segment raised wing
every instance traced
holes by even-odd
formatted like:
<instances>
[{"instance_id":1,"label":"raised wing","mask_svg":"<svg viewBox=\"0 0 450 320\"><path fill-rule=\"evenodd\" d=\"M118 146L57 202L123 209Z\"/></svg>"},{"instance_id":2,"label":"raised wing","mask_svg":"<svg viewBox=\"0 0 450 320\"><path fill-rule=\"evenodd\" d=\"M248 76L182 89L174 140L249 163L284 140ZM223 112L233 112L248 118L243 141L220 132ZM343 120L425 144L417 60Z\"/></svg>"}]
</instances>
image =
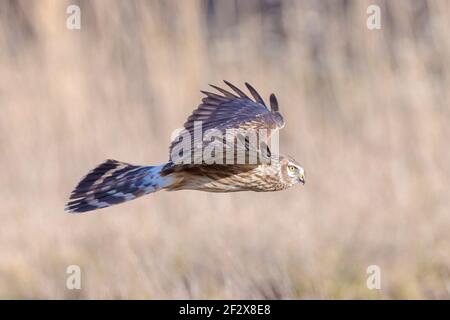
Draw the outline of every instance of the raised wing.
<instances>
[{"instance_id":1,"label":"raised wing","mask_svg":"<svg viewBox=\"0 0 450 320\"><path fill-rule=\"evenodd\" d=\"M222 94L220 94L204 91L200 91L206 95L199 106L189 117L184 125L184 129L177 138L175 138L170 147L170 155L172 160L174 152L180 149L180 143L186 143L182 137L188 135L190 138L190 152L181 156L184 161L194 163L201 154L198 150L204 150L213 143L219 143L224 145L225 151L230 148L229 144L230 136L236 137L238 134L250 131L256 132L258 139L258 144L262 143L266 144L275 130L281 129L284 125L284 119L278 111L278 104L275 95L271 93L270 100L271 109L269 110L264 101L258 93L250 84L246 83L246 86L254 99L253 100L241 90L227 81L223 81L235 92L233 93L216 86L210 85ZM213 141L204 138L213 130L214 135L223 134L223 141Z\"/></svg>"}]
</instances>

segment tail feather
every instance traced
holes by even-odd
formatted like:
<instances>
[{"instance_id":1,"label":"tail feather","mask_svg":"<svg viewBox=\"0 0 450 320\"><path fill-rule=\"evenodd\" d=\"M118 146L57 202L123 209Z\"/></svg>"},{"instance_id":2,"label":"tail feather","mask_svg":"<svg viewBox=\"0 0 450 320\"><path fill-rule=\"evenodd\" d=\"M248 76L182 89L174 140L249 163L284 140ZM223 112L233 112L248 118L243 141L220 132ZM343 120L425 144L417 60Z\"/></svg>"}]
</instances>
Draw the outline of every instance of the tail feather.
<instances>
[{"instance_id":1,"label":"tail feather","mask_svg":"<svg viewBox=\"0 0 450 320\"><path fill-rule=\"evenodd\" d=\"M65 208L66 211L73 212L84 212L99 209L134 199L145 194L157 191L167 186L170 182L168 177L162 177L160 173L162 166L137 166L113 160L107 160L88 173L78 184L71 194L70 199Z\"/></svg>"}]
</instances>

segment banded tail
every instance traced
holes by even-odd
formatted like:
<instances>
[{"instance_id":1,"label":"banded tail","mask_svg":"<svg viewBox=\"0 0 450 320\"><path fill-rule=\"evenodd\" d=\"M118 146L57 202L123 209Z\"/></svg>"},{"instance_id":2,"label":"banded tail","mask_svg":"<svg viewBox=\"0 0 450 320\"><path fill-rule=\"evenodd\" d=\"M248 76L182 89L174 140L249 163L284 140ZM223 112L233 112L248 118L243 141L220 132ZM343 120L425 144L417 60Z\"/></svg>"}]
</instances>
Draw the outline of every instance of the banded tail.
<instances>
[{"instance_id":1,"label":"banded tail","mask_svg":"<svg viewBox=\"0 0 450 320\"><path fill-rule=\"evenodd\" d=\"M161 171L164 165L158 166L137 166L113 160L107 160L88 173L78 184L71 194L70 199L65 208L66 211L76 213L89 211L107 207L127 201L132 200L143 195L161 190L171 184L171 176L161 176Z\"/></svg>"}]
</instances>

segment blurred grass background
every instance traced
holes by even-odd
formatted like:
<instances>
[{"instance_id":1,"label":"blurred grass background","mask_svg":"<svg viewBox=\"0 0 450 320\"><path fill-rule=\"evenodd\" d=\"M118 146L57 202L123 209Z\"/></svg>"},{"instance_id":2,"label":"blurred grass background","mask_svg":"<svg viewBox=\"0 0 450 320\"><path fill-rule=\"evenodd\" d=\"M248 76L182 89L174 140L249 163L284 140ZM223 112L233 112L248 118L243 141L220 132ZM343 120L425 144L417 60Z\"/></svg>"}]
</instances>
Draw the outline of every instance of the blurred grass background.
<instances>
[{"instance_id":1,"label":"blurred grass background","mask_svg":"<svg viewBox=\"0 0 450 320\"><path fill-rule=\"evenodd\" d=\"M0 0L0 164L2 169L0 187L0 298L384 298L450 298L450 150L449 146L450 128L450 6L448 1L280 1L276 0L222 1L12 1ZM173 193L162 192L104 210L83 215L71 215L62 211L70 191L86 172L105 159L112 158L136 164L160 164L167 160L171 132L180 126L199 101L208 83L219 84L223 78L241 86L248 80L267 98L272 91L277 95L287 124L281 133L281 152L294 156L307 170L307 185L276 193L213 194L187 191ZM82 268L82 290L66 290L66 266L76 264ZM378 4L382 12L382 30L367 30L366 10L369 4ZM66 29L66 6L77 3L81 9L81 30ZM366 267L377 264L381 269L381 290L366 289Z\"/></svg>"}]
</instances>

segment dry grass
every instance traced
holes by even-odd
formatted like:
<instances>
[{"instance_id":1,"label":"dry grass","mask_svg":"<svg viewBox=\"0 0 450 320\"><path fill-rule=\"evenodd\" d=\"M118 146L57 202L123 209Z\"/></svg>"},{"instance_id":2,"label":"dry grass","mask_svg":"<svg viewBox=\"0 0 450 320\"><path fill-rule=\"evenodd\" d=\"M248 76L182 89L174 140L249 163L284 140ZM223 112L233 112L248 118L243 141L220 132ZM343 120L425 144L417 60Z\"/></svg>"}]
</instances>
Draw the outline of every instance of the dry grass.
<instances>
[{"instance_id":1,"label":"dry grass","mask_svg":"<svg viewBox=\"0 0 450 320\"><path fill-rule=\"evenodd\" d=\"M153 1L81 1L82 30L70 32L65 26L67 1L0 1L0 163L2 170L0 189L0 298L450 298L450 150L449 146L450 128L450 9L447 1L377 1L382 9L382 30L370 32L366 27L366 1L282 1L239 1L237 8L229 1ZM107 157L138 164L158 164L167 160L167 150L172 130L179 127L201 98L200 89L224 79L237 83L250 82L267 97L272 92L277 93L287 124L281 135L281 150L299 159L307 171L307 185L278 193L211 194L196 192L161 192L123 205L85 215L70 215L62 211L68 195L80 176ZM70 291L65 288L66 265L79 264L83 272L81 291ZM373 264L382 267L382 291L366 289L366 267Z\"/></svg>"}]
</instances>

